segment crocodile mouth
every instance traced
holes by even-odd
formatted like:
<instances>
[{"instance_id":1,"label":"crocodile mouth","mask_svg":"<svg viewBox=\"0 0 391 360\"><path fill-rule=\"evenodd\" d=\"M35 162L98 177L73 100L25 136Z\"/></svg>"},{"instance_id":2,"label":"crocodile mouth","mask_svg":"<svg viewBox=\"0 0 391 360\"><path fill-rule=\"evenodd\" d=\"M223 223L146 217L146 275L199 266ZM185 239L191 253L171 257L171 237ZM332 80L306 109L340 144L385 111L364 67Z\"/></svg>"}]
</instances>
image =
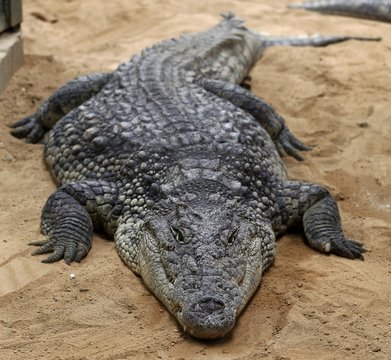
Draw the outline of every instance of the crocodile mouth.
<instances>
[{"instance_id":1,"label":"crocodile mouth","mask_svg":"<svg viewBox=\"0 0 391 360\"><path fill-rule=\"evenodd\" d=\"M185 331L194 337L201 339L214 339L224 337L227 333L231 331L235 324L236 320L236 312L232 307L228 306L228 303L221 298L214 296L203 296L192 301L187 304L175 315Z\"/></svg>"}]
</instances>

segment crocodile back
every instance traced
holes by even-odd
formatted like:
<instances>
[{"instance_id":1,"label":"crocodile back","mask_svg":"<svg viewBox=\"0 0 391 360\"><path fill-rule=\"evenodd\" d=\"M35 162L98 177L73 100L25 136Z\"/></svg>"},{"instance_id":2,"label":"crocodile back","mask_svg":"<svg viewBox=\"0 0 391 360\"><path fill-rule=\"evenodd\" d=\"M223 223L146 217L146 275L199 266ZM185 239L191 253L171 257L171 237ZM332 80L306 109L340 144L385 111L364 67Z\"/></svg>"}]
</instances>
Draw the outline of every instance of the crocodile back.
<instances>
[{"instance_id":1,"label":"crocodile back","mask_svg":"<svg viewBox=\"0 0 391 360\"><path fill-rule=\"evenodd\" d=\"M213 158L219 155L231 160L246 161L243 156L251 151L261 164L267 157L274 165L267 168L271 179L286 173L272 141L267 133L253 117L231 103L208 92L201 85L202 78L212 78L236 83L241 82L260 55L262 46L260 38L244 27L242 21L228 14L221 23L207 31L162 42L142 52L140 56L135 56L128 62L120 65L109 82L99 93L59 121L49 136L45 151L46 158L59 184L87 178L116 178L129 159L136 158L138 152L156 153L169 158L174 162L187 157Z\"/></svg>"}]
</instances>

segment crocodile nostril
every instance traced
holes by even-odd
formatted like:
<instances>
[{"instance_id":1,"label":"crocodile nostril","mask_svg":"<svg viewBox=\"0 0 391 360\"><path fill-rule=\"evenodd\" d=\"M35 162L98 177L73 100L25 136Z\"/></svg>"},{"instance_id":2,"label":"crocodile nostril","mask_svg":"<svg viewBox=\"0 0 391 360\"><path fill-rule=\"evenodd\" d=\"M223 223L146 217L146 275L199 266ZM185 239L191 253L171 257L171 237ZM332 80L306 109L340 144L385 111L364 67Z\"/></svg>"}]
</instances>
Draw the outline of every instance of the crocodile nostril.
<instances>
[{"instance_id":1,"label":"crocodile nostril","mask_svg":"<svg viewBox=\"0 0 391 360\"><path fill-rule=\"evenodd\" d=\"M197 303L196 308L201 310L202 312L206 313L211 314L220 310L223 310L225 307L225 303L220 299L213 297L208 296L203 298Z\"/></svg>"},{"instance_id":2,"label":"crocodile nostril","mask_svg":"<svg viewBox=\"0 0 391 360\"><path fill-rule=\"evenodd\" d=\"M229 332L234 326L236 318L236 312L229 302L218 295L212 295L196 296L194 300L184 305L182 313L180 315L180 322L187 332L196 337L204 339L209 339L220 338Z\"/></svg>"}]
</instances>

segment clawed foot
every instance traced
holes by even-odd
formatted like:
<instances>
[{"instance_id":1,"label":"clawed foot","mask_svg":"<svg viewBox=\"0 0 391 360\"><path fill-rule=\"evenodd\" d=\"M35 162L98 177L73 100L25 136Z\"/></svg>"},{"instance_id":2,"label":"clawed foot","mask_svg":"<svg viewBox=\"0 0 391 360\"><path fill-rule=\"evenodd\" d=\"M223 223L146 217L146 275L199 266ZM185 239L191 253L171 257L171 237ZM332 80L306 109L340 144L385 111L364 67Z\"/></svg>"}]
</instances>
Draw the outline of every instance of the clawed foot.
<instances>
[{"instance_id":1,"label":"clawed foot","mask_svg":"<svg viewBox=\"0 0 391 360\"><path fill-rule=\"evenodd\" d=\"M11 134L17 138L25 138L27 143L36 143L41 140L45 133L45 129L40 123L37 118L35 114L33 114L22 119L9 126L12 128Z\"/></svg>"},{"instance_id":2,"label":"clawed foot","mask_svg":"<svg viewBox=\"0 0 391 360\"><path fill-rule=\"evenodd\" d=\"M337 255L348 258L353 259L357 259L364 260L363 254L367 250L364 248L362 243L356 241L343 238L337 241L334 240L330 241L330 252Z\"/></svg>"},{"instance_id":3,"label":"clawed foot","mask_svg":"<svg viewBox=\"0 0 391 360\"><path fill-rule=\"evenodd\" d=\"M347 239L342 235L337 236L319 241L316 247L319 250L326 253L331 253L343 257L351 259L357 259L364 260L363 254L367 250L364 248L362 243L352 240Z\"/></svg>"},{"instance_id":4,"label":"clawed foot","mask_svg":"<svg viewBox=\"0 0 391 360\"><path fill-rule=\"evenodd\" d=\"M62 239L56 240L54 236L53 236L48 239L49 240L30 242L29 245L35 246L39 246L39 248L32 252L32 255L39 255L51 253L47 258L42 260L43 263L52 263L64 259L68 266L72 261L80 262L87 254L90 248L84 244L78 241L68 240Z\"/></svg>"},{"instance_id":5,"label":"clawed foot","mask_svg":"<svg viewBox=\"0 0 391 360\"><path fill-rule=\"evenodd\" d=\"M304 161L303 157L296 150L303 151L308 151L311 149L308 147L299 140L290 132L288 128L284 127L280 132L275 141L278 151L281 157L287 154L293 157L299 161Z\"/></svg>"}]
</instances>

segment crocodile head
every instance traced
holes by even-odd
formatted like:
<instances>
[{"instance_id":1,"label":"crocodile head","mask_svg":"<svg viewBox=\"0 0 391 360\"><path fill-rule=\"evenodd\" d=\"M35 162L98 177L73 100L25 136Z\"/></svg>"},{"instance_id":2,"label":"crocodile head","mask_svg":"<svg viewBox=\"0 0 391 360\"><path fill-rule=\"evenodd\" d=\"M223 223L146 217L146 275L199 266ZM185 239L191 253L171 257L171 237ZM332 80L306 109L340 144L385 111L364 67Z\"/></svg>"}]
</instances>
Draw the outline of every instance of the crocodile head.
<instances>
[{"instance_id":1,"label":"crocodile head","mask_svg":"<svg viewBox=\"0 0 391 360\"><path fill-rule=\"evenodd\" d=\"M210 339L223 337L232 329L238 316L258 286L261 278L262 270L265 266L265 259L272 259L274 252L274 234L269 225L262 226L256 225L238 215L237 206L204 201L176 204L170 212L152 217L145 222L143 226L139 263L141 276L146 284L165 305L188 333L197 338Z\"/></svg>"}]
</instances>

